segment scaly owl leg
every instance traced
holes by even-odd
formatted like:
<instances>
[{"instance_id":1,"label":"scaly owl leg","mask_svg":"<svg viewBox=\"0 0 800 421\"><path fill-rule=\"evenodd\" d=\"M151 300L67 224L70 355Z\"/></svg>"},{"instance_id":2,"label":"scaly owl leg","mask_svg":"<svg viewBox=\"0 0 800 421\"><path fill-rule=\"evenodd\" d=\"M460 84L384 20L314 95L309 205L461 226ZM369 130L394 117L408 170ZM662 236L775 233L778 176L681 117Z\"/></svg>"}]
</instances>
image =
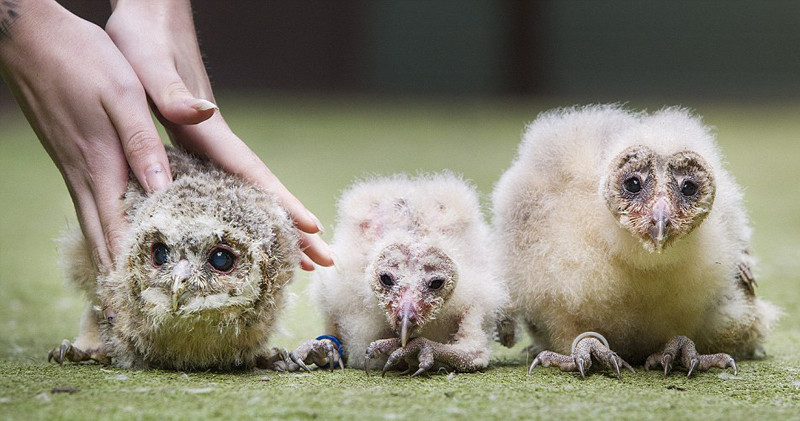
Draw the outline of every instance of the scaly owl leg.
<instances>
[{"instance_id":1,"label":"scaly owl leg","mask_svg":"<svg viewBox=\"0 0 800 421\"><path fill-rule=\"evenodd\" d=\"M618 378L621 378L620 366L626 368L633 372L633 368L606 345L595 337L591 336L583 337L579 339L573 348L572 355L568 356L549 351L543 351L539 353L532 363L528 371L529 375L538 364L547 367L553 365L558 367L563 371L573 372L578 371L585 380L585 374L590 368L592 364L592 357L607 367L614 369Z\"/></svg>"},{"instance_id":2,"label":"scaly owl leg","mask_svg":"<svg viewBox=\"0 0 800 421\"><path fill-rule=\"evenodd\" d=\"M454 344L444 344L419 337L413 339L404 347L396 349L389 357L383 370L383 374L400 361L405 361L409 368L416 366L417 370L411 376L417 376L431 369L435 363L440 363L460 372L473 372L486 366L487 354L479 349L471 351ZM400 374L407 374L410 370Z\"/></svg>"},{"instance_id":3,"label":"scaly owl leg","mask_svg":"<svg viewBox=\"0 0 800 421\"><path fill-rule=\"evenodd\" d=\"M370 373L370 360L393 352L401 347L401 342L399 338L390 338L386 339L380 339L372 342L367 348L365 362L365 370L368 377Z\"/></svg>"},{"instance_id":4,"label":"scaly owl leg","mask_svg":"<svg viewBox=\"0 0 800 421\"><path fill-rule=\"evenodd\" d=\"M307 364L315 364L319 367L329 367L332 372L337 364L343 371L344 367L344 362L340 357L339 350L336 344L332 340L323 338L306 341L289 354L290 359L294 364L289 367L289 371L295 371L300 368L307 371L311 371Z\"/></svg>"},{"instance_id":5,"label":"scaly owl leg","mask_svg":"<svg viewBox=\"0 0 800 421\"><path fill-rule=\"evenodd\" d=\"M734 371L734 375L738 374L738 370L734 359L729 355L725 353L721 353L705 355L698 354L694 342L686 336L676 336L666 343L662 350L651 355L647 359L644 366L645 370L661 365L664 370L664 377L666 377L672 369L673 362L679 358L682 366L688 370L687 378L691 376L695 370L700 371L707 371L712 367L726 368L731 367Z\"/></svg>"},{"instance_id":6,"label":"scaly owl leg","mask_svg":"<svg viewBox=\"0 0 800 421\"><path fill-rule=\"evenodd\" d=\"M516 342L519 335L517 331L517 325L515 319L507 316L498 320L496 326L496 341L507 348L511 348Z\"/></svg>"},{"instance_id":7,"label":"scaly owl leg","mask_svg":"<svg viewBox=\"0 0 800 421\"><path fill-rule=\"evenodd\" d=\"M109 364L111 360L107 353L102 347L85 351L76 347L68 340L64 339L59 347L56 347L48 353L48 362L53 361L57 362L61 366L64 361L77 362L92 360L105 364Z\"/></svg>"}]
</instances>

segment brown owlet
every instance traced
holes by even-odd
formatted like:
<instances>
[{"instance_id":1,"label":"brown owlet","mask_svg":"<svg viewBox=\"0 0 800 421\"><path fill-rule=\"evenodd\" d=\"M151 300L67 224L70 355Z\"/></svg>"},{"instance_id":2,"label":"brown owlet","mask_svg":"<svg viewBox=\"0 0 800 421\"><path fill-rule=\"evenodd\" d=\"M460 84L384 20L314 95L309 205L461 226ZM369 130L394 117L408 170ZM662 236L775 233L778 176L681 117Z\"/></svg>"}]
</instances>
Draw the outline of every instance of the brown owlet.
<instances>
[{"instance_id":1,"label":"brown owlet","mask_svg":"<svg viewBox=\"0 0 800 421\"><path fill-rule=\"evenodd\" d=\"M285 301L287 287L299 262L298 237L290 217L270 193L255 187L203 160L177 149L167 148L174 181L167 189L148 196L132 178L124 199L129 226L113 270L106 274L98 273L80 230L67 235L61 243L62 259L69 279L87 294L89 303L82 320L78 338L73 344L66 340L49 354L57 362L95 360L127 368L156 368L182 370L227 369L269 365L276 358L266 346Z\"/></svg>"},{"instance_id":2,"label":"brown owlet","mask_svg":"<svg viewBox=\"0 0 800 421\"><path fill-rule=\"evenodd\" d=\"M652 114L631 112L616 106L591 106L553 111L539 116L526 130L516 160L498 183L493 196L495 225L503 250L501 263L512 294L513 307L527 327L540 353L531 365L556 365L563 370L585 372L594 358L617 371L630 363L663 368L666 376L675 364L683 367L690 374L715 366L736 368L734 358L754 357L778 316L777 308L754 295L753 258L750 253L750 228L743 201L742 191L726 168L714 136L701 120L682 108L667 108Z\"/></svg>"}]
</instances>

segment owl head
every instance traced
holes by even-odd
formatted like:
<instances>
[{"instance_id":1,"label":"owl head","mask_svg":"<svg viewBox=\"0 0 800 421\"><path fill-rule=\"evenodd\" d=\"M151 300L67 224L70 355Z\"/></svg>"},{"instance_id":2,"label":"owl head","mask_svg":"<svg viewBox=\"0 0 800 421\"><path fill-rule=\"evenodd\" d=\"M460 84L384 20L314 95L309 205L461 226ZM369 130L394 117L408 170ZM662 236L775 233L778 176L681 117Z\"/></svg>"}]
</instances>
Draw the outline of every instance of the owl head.
<instances>
[{"instance_id":1,"label":"owl head","mask_svg":"<svg viewBox=\"0 0 800 421\"><path fill-rule=\"evenodd\" d=\"M455 289L458 276L456 264L441 248L424 244L402 243L392 243L381 249L368 272L370 285L385 313L389 325L400 336L402 347L406 344L409 338L424 327L427 323L435 318Z\"/></svg>"},{"instance_id":2,"label":"owl head","mask_svg":"<svg viewBox=\"0 0 800 421\"><path fill-rule=\"evenodd\" d=\"M154 331L175 332L200 331L200 324L223 335L229 330L238 332L272 319L283 300L283 289L291 280L299 259L298 239L290 217L267 192L245 184L225 173L214 171L189 174L179 178L165 190L148 197L131 209L131 240L123 257L124 287L121 291L106 291L114 296L114 309L119 312L128 311L128 319L137 320Z\"/></svg>"},{"instance_id":3,"label":"owl head","mask_svg":"<svg viewBox=\"0 0 800 421\"><path fill-rule=\"evenodd\" d=\"M647 251L658 252L691 232L701 224L711 210L715 195L715 185L712 168L700 154L691 150L682 150L672 153L660 153L645 145L636 145L625 149L612 160L604 191L605 200L609 209L623 227L640 240Z\"/></svg>"}]
</instances>

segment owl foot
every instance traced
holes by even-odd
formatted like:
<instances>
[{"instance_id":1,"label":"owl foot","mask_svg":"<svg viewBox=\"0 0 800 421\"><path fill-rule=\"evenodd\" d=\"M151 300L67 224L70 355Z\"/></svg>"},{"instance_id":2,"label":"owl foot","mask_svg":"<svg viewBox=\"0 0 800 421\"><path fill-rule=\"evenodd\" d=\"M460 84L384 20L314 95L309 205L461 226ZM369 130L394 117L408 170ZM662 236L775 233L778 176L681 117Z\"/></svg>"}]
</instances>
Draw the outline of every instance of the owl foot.
<instances>
[{"instance_id":1,"label":"owl foot","mask_svg":"<svg viewBox=\"0 0 800 421\"><path fill-rule=\"evenodd\" d=\"M665 378L671 372L674 361L679 361L682 366L688 370L687 378L691 377L695 371L707 371L712 367L718 367L724 369L729 367L733 368L734 375L739 374L735 361L729 354L723 353L704 355L698 354L694 342L686 336L676 336L669 341L664 347L662 351L654 353L647 358L644 366L645 370L659 366L663 366Z\"/></svg>"},{"instance_id":2,"label":"owl foot","mask_svg":"<svg viewBox=\"0 0 800 421\"><path fill-rule=\"evenodd\" d=\"M64 339L59 347L56 347L48 353L48 362L54 361L61 365L66 361L73 362L79 362L91 360L97 361L104 364L109 364L111 361L110 357L102 349L97 349L86 351L80 349L71 344L70 340Z\"/></svg>"},{"instance_id":3,"label":"owl foot","mask_svg":"<svg viewBox=\"0 0 800 421\"><path fill-rule=\"evenodd\" d=\"M321 368L329 368L332 372L337 364L344 371L344 362L340 355L339 344L335 343L333 340L321 337L323 339L317 339L306 341L288 355L292 363L288 371L294 371L301 369L311 372L308 364L315 364Z\"/></svg>"},{"instance_id":4,"label":"owl foot","mask_svg":"<svg viewBox=\"0 0 800 421\"><path fill-rule=\"evenodd\" d=\"M395 349L390 355L382 371L382 376L390 369L400 362L404 361L408 368L400 375L410 374L415 366L417 368L410 377L415 377L427 372L437 363L461 372L473 372L486 365L478 362L485 359L480 352L473 353L461 350L452 345L439 343L422 337L418 337L410 341L406 346Z\"/></svg>"},{"instance_id":5,"label":"owl foot","mask_svg":"<svg viewBox=\"0 0 800 421\"><path fill-rule=\"evenodd\" d=\"M370 374L370 360L393 352L401 347L401 342L399 338L390 338L386 339L380 339L372 342L368 347L366 351L365 364L365 370L368 377Z\"/></svg>"},{"instance_id":6,"label":"owl foot","mask_svg":"<svg viewBox=\"0 0 800 421\"><path fill-rule=\"evenodd\" d=\"M570 372L578 371L583 379L585 379L585 373L592 367L592 358L601 363L608 368L613 368L616 374L617 378L621 378L621 372L620 367L626 368L633 372L632 366L625 361L609 348L605 338L598 334L587 333L579 335L573 343L571 356L567 356L550 351L543 351L539 353L532 363L528 371L529 375L538 364L544 367L555 366L559 367L561 371Z\"/></svg>"}]
</instances>

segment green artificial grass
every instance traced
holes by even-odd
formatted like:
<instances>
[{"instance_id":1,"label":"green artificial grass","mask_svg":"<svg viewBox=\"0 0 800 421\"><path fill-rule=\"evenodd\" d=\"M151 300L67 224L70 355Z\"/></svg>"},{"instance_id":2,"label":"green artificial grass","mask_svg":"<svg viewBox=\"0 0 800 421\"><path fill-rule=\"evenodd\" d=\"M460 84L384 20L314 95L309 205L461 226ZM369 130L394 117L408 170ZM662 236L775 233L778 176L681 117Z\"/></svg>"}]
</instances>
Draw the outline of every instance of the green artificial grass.
<instances>
[{"instance_id":1,"label":"green artificial grass","mask_svg":"<svg viewBox=\"0 0 800 421\"><path fill-rule=\"evenodd\" d=\"M72 204L58 172L18 111L0 115L0 322L0 419L190 419L195 418L266 419L515 419L519 418L642 419L800 419L800 316L798 312L800 265L800 141L800 106L772 105L684 104L694 106L717 131L731 170L744 187L754 227L754 248L761 261L757 293L782 307L786 314L766 345L768 359L739 362L739 376L716 369L687 380L679 371L664 379L659 372L624 373L621 381L600 370L585 379L553 369L538 368L528 377L526 357L520 353L527 339L508 351L497 346L492 366L480 374L435 374L420 378L399 377L396 373L368 377L360 370L292 374L257 371L229 373L186 373L162 371L127 371L95 364L59 366L45 361L47 352L64 338L75 338L82 307L81 297L63 283L53 239L66 227L76 225ZM328 228L325 238L330 239L338 193L355 179L370 175L450 169L475 182L487 206L492 186L514 157L522 128L541 111L567 102L436 101L246 97L222 94L219 102L231 126ZM304 295L310 278L302 273L292 287L299 299L282 315L284 333L274 336L273 345L290 348L322 332L322 321ZM661 105L634 103L631 107L657 108Z\"/></svg>"}]
</instances>

